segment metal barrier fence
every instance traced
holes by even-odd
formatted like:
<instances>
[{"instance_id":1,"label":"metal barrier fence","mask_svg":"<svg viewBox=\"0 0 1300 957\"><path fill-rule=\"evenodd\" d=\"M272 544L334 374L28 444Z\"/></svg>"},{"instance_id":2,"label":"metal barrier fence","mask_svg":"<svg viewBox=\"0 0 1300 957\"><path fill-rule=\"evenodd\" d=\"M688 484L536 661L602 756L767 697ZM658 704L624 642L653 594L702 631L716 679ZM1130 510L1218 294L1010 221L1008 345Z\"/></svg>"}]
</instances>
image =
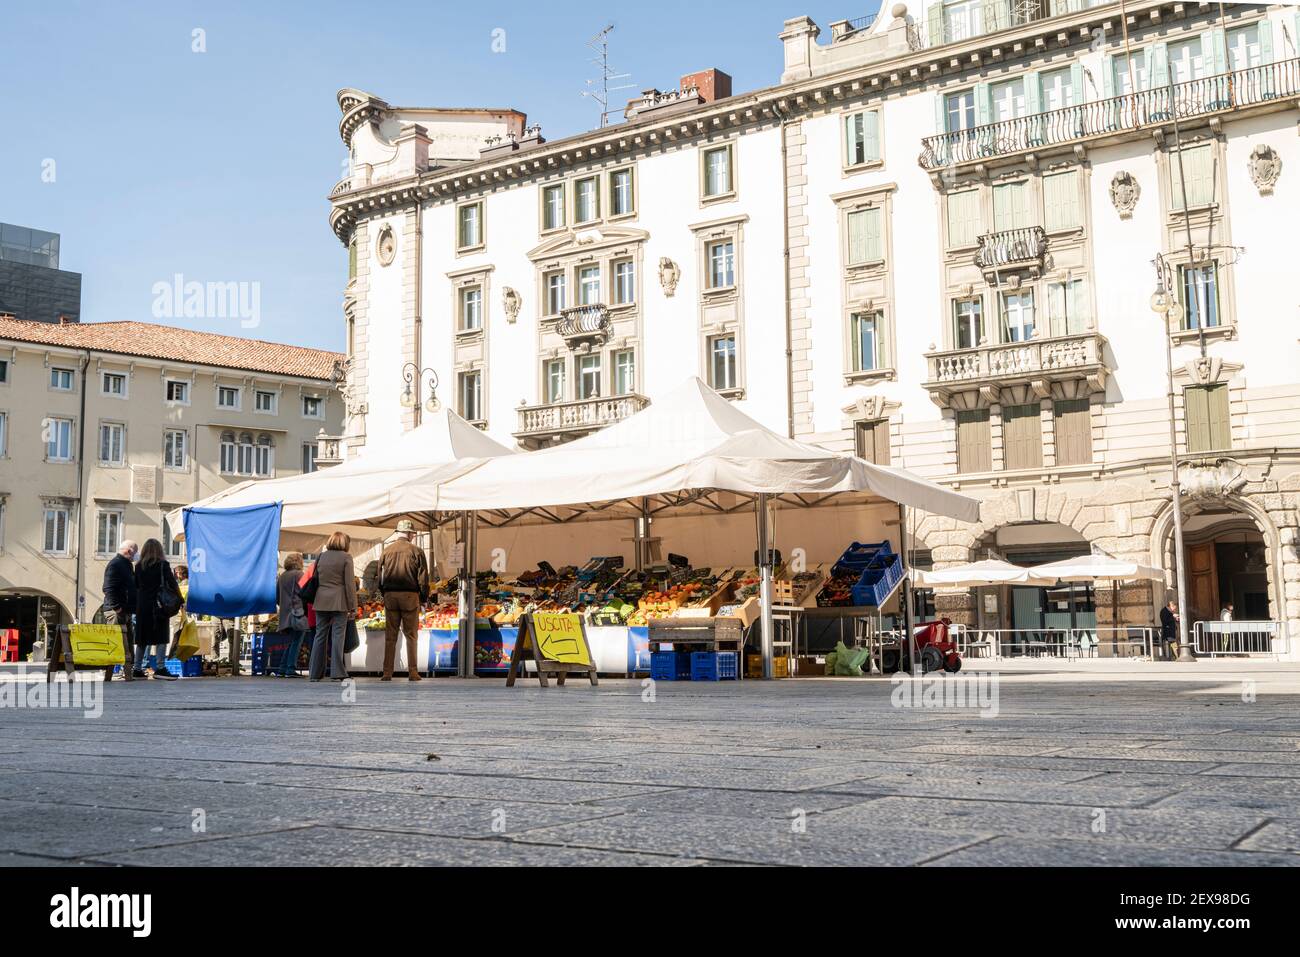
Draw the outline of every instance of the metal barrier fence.
<instances>
[{"instance_id":1,"label":"metal barrier fence","mask_svg":"<svg viewBox=\"0 0 1300 957\"><path fill-rule=\"evenodd\" d=\"M1193 649L1197 655L1212 656L1271 656L1277 659L1287 653L1288 637L1280 621L1197 621L1193 629Z\"/></svg>"},{"instance_id":2,"label":"metal barrier fence","mask_svg":"<svg viewBox=\"0 0 1300 957\"><path fill-rule=\"evenodd\" d=\"M1072 659L1107 657L1153 657L1154 629L1149 627L1107 627L1008 629L987 629L953 626L953 637L963 658L982 658L1046 657Z\"/></svg>"}]
</instances>

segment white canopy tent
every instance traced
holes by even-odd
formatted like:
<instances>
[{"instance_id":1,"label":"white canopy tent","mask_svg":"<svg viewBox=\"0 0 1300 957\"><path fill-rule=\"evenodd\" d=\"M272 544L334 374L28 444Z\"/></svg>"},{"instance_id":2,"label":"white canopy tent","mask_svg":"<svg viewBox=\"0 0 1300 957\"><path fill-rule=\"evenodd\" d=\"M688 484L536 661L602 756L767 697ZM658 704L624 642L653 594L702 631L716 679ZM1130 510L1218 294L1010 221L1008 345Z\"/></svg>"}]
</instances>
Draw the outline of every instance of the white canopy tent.
<instances>
[{"instance_id":1,"label":"white canopy tent","mask_svg":"<svg viewBox=\"0 0 1300 957\"><path fill-rule=\"evenodd\" d=\"M444 409L430 416L425 423L389 443L367 447L361 455L335 466L310 473L268 480L246 481L194 503L191 507L231 508L282 502L282 544L314 551L321 539L336 530L347 531L358 544L382 541L400 518L412 518L426 527L433 525L426 510L410 510L401 503L410 499L402 492L408 487L431 488L472 470L488 459L515 454L455 413ZM168 514L171 529L182 529L183 508Z\"/></svg>"},{"instance_id":2,"label":"white canopy tent","mask_svg":"<svg viewBox=\"0 0 1300 957\"><path fill-rule=\"evenodd\" d=\"M857 457L798 442L769 430L694 377L628 419L565 445L512 457L491 459L442 484L412 483L393 491L392 503L401 511L433 511L470 513L467 567L473 568L473 530L480 516L491 523L584 521L619 516L641 518L653 511L694 509L727 512L752 504L756 511L760 564L764 674L772 676L772 568L768 507L811 507L823 502L890 502L970 522L979 520L979 502L898 469L877 466ZM473 608L473 594L463 597L464 607Z\"/></svg>"}]
</instances>

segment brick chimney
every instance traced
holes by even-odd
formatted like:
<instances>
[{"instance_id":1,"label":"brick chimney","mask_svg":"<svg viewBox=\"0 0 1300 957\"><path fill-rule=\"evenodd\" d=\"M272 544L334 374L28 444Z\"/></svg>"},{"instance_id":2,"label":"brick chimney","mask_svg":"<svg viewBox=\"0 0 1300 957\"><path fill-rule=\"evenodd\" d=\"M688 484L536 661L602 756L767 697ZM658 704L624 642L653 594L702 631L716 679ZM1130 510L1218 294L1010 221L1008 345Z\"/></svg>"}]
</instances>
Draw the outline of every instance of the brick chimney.
<instances>
[{"instance_id":1,"label":"brick chimney","mask_svg":"<svg viewBox=\"0 0 1300 957\"><path fill-rule=\"evenodd\" d=\"M711 102L732 97L732 77L716 68L713 68L682 76L679 88L683 91L693 88L697 89L703 102Z\"/></svg>"}]
</instances>

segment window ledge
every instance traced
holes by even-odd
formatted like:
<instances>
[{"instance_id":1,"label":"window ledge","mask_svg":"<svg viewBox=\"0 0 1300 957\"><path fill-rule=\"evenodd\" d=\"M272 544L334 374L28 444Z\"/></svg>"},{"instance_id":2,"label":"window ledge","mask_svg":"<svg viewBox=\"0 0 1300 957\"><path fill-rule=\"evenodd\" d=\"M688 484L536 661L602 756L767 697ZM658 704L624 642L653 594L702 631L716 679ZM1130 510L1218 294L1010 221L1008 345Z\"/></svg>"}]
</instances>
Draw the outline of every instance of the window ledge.
<instances>
[{"instance_id":1,"label":"window ledge","mask_svg":"<svg viewBox=\"0 0 1300 957\"><path fill-rule=\"evenodd\" d=\"M485 243L481 243L473 246L457 247L456 254L458 257L471 255L485 251Z\"/></svg>"},{"instance_id":2,"label":"window ledge","mask_svg":"<svg viewBox=\"0 0 1300 957\"><path fill-rule=\"evenodd\" d=\"M737 197L737 192L733 190L729 192L715 195L702 195L700 202L700 206L705 206L734 201Z\"/></svg>"},{"instance_id":3,"label":"window ledge","mask_svg":"<svg viewBox=\"0 0 1300 957\"><path fill-rule=\"evenodd\" d=\"M1236 338L1236 330L1234 324L1223 325L1205 328L1204 330L1192 329L1181 329L1171 333L1171 339L1175 345L1183 345L1200 341L1202 333L1207 340L1228 340Z\"/></svg>"},{"instance_id":4,"label":"window ledge","mask_svg":"<svg viewBox=\"0 0 1300 957\"><path fill-rule=\"evenodd\" d=\"M743 387L738 387L727 389L715 389L718 394L729 400L743 400L745 397L745 391Z\"/></svg>"},{"instance_id":5,"label":"window ledge","mask_svg":"<svg viewBox=\"0 0 1300 957\"><path fill-rule=\"evenodd\" d=\"M882 169L884 168L885 164L883 159L874 159L866 162L842 167L842 172L846 176Z\"/></svg>"},{"instance_id":6,"label":"window ledge","mask_svg":"<svg viewBox=\"0 0 1300 957\"><path fill-rule=\"evenodd\" d=\"M844 374L845 385L867 384L879 381L888 381L896 379L896 370L892 368L882 368L882 369L847 371Z\"/></svg>"},{"instance_id":7,"label":"window ledge","mask_svg":"<svg viewBox=\"0 0 1300 957\"><path fill-rule=\"evenodd\" d=\"M482 335L483 331L481 327L476 329L458 329L455 334L458 339L464 338L467 339Z\"/></svg>"},{"instance_id":8,"label":"window ledge","mask_svg":"<svg viewBox=\"0 0 1300 957\"><path fill-rule=\"evenodd\" d=\"M882 259L858 263L846 264L845 271L851 275L884 271L886 267L886 260Z\"/></svg>"},{"instance_id":9,"label":"window ledge","mask_svg":"<svg viewBox=\"0 0 1300 957\"><path fill-rule=\"evenodd\" d=\"M721 298L736 295L738 287L734 284L726 286L704 288L702 292L705 298Z\"/></svg>"}]
</instances>

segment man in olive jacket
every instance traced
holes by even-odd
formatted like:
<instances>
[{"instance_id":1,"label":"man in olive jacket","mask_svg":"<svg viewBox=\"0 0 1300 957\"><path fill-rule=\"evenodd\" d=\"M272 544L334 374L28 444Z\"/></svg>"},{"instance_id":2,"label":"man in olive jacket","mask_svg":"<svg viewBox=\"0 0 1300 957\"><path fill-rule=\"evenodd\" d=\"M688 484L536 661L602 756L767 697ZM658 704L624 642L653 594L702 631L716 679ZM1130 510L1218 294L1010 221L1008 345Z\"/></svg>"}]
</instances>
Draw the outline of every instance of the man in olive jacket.
<instances>
[{"instance_id":1,"label":"man in olive jacket","mask_svg":"<svg viewBox=\"0 0 1300 957\"><path fill-rule=\"evenodd\" d=\"M378 588L384 599L385 617L385 648L383 681L392 681L399 628L404 632L406 641L406 660L409 681L419 681L418 634L421 603L428 598L429 580L427 563L424 553L412 543L414 523L404 518L398 522L396 539L384 549L380 562Z\"/></svg>"}]
</instances>

